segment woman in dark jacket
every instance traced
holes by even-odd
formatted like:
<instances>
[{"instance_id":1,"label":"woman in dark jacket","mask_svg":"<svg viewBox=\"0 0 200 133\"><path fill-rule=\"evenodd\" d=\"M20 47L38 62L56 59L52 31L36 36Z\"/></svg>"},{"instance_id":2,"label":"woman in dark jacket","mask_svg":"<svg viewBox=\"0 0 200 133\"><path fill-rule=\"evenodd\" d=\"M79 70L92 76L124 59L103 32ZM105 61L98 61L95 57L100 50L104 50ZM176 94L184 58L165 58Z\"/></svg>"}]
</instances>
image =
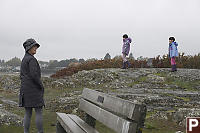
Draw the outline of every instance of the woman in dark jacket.
<instances>
[{"instance_id":1,"label":"woman in dark jacket","mask_svg":"<svg viewBox=\"0 0 200 133\"><path fill-rule=\"evenodd\" d=\"M44 89L43 85L41 81L41 72L40 67L37 60L34 56L36 53L37 48L41 47L40 46L34 39L27 39L23 44L25 51L26 52L21 64L20 77L21 81L21 85L19 99L19 106L25 108L24 125L24 133L29 133L29 130L32 113L32 109L35 108L36 116L36 124L38 131L38 133L43 133L43 124L42 113L42 109L45 104L44 103L43 97L44 93Z\"/></svg>"}]
</instances>

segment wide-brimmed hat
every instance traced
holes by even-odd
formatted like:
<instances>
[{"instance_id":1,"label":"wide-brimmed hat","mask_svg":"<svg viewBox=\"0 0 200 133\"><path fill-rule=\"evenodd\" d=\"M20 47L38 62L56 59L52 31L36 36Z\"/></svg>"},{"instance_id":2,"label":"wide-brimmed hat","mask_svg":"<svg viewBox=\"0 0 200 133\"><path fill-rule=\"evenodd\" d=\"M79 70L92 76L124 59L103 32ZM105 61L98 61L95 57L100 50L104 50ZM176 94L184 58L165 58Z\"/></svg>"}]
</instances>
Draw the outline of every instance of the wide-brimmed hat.
<instances>
[{"instance_id":1,"label":"wide-brimmed hat","mask_svg":"<svg viewBox=\"0 0 200 133\"><path fill-rule=\"evenodd\" d=\"M26 52L29 50L35 45L39 48L40 46L35 40L31 38L32 39L27 39L23 44L23 46Z\"/></svg>"}]
</instances>

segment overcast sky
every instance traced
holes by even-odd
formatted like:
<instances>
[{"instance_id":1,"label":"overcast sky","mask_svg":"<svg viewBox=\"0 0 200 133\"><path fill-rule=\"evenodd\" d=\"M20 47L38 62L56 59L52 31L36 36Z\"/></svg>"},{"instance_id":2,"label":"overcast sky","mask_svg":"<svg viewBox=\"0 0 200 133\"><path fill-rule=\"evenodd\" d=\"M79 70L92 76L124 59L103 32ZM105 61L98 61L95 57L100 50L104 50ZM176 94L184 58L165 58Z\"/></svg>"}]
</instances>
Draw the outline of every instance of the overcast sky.
<instances>
[{"instance_id":1,"label":"overcast sky","mask_svg":"<svg viewBox=\"0 0 200 133\"><path fill-rule=\"evenodd\" d=\"M153 57L159 55L167 54L168 48L168 39L170 36L174 36L179 44L179 51L192 55L200 53L200 0L0 0L0 59L8 60L15 56L22 58L24 54L24 50L22 45L25 40L29 38L34 38L41 46L38 50L36 56L37 59L47 61L51 59L55 59L59 60L73 58L82 58L86 59L91 58L103 58L107 52L112 56L121 55L122 40L122 36L125 32L132 38L131 51L136 58L140 56L149 57Z\"/></svg>"}]
</instances>

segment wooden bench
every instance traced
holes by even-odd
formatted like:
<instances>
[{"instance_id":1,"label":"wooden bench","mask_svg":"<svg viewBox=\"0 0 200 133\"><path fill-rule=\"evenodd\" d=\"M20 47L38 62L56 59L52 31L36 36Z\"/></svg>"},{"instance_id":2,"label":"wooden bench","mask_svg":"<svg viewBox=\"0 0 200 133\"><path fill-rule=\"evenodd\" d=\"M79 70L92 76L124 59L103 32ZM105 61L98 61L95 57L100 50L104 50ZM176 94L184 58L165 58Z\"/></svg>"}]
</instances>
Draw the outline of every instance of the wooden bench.
<instances>
[{"instance_id":1,"label":"wooden bench","mask_svg":"<svg viewBox=\"0 0 200 133\"><path fill-rule=\"evenodd\" d=\"M79 109L85 112L86 114L86 120L84 121L77 116L76 115L61 113L57 112L57 133L99 133L95 128L95 124L96 120L97 120L116 132L117 133L142 133L142 129L144 125L144 121L146 116L146 106L141 104L136 104L130 101L121 99L121 98L116 97L100 92L86 88L83 91L80 101L79 105Z\"/></svg>"}]
</instances>

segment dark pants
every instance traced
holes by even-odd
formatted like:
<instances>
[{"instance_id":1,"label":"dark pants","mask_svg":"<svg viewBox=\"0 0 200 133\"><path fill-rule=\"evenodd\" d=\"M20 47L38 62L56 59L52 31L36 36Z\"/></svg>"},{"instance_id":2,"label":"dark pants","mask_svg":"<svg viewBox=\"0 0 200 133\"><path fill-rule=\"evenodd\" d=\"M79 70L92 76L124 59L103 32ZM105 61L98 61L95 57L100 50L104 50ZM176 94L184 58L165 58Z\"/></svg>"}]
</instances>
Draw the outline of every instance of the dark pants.
<instances>
[{"instance_id":1,"label":"dark pants","mask_svg":"<svg viewBox=\"0 0 200 133\"><path fill-rule=\"evenodd\" d=\"M131 67L130 66L130 64L126 57L127 55L123 53L122 57L123 61L123 67L121 68L125 69ZM128 67L127 66L128 64Z\"/></svg>"},{"instance_id":2,"label":"dark pants","mask_svg":"<svg viewBox=\"0 0 200 133\"><path fill-rule=\"evenodd\" d=\"M29 133L29 131L31 120L32 112L33 108L29 107L27 107L29 108L25 107L25 111L24 122L24 133ZM35 107L36 116L36 120L35 118L36 122L36 126L38 130L38 133L43 133L43 122L42 111L42 107L37 107L36 109Z\"/></svg>"}]
</instances>

